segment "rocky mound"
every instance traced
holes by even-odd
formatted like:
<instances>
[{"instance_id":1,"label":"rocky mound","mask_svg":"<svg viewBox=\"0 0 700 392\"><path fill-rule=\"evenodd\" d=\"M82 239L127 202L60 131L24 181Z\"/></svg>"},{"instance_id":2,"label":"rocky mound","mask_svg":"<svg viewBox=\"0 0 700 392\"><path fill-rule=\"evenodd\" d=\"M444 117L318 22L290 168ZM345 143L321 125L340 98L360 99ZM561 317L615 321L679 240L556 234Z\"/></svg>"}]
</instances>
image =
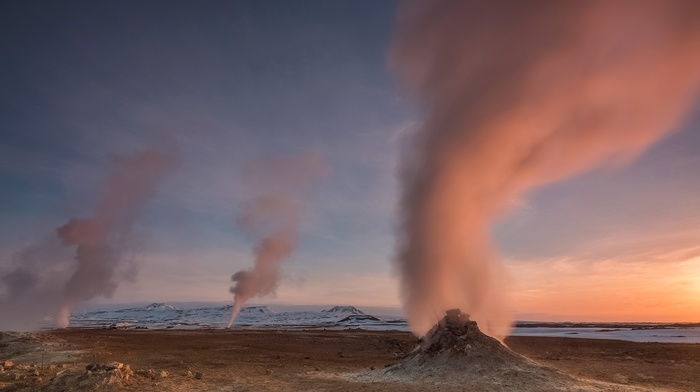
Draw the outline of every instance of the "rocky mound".
<instances>
[{"instance_id":1,"label":"rocky mound","mask_svg":"<svg viewBox=\"0 0 700 392\"><path fill-rule=\"evenodd\" d=\"M497 340L482 333L479 329L476 322L469 319L469 315L462 313L457 309L452 309L430 330L415 349L401 361L384 369L361 375L358 379L369 382L389 382L430 383L447 387L458 386L464 390L513 391L606 391L611 390L611 385L595 382L585 382L556 370L536 363L512 351ZM625 390L621 386L615 385L613 390Z\"/></svg>"}]
</instances>

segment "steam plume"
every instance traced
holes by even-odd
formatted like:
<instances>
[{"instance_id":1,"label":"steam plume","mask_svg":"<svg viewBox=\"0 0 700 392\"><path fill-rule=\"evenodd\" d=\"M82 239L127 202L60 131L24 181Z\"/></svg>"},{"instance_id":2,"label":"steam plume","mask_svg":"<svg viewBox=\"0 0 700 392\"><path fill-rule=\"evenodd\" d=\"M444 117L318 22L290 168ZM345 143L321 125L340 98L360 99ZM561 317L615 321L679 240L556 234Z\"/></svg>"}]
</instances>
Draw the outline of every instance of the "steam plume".
<instances>
[{"instance_id":1,"label":"steam plume","mask_svg":"<svg viewBox=\"0 0 700 392\"><path fill-rule=\"evenodd\" d=\"M71 310L80 302L99 296L111 296L124 276L118 273L124 259L126 242L134 221L141 207L154 193L157 182L173 167L174 159L169 155L154 151L146 151L132 155L116 158L108 176L104 193L97 206L92 217L84 219L73 219L56 230L58 236L65 245L76 245L77 268L64 285L61 304L57 316L57 327L66 328Z\"/></svg>"},{"instance_id":2,"label":"steam plume","mask_svg":"<svg viewBox=\"0 0 700 392\"><path fill-rule=\"evenodd\" d=\"M281 263L288 259L296 246L301 216L304 206L304 200L313 183L326 174L327 169L323 161L316 155L309 154L294 158L258 164L248 170L253 174L252 182L260 188L261 194L244 204L237 218L237 224L258 242L254 250L254 264L251 269L238 271L232 275L231 279L234 283L230 290L234 297L232 312L227 328L231 327L244 303L253 297L274 294L277 285Z\"/></svg>"},{"instance_id":3,"label":"steam plume","mask_svg":"<svg viewBox=\"0 0 700 392\"><path fill-rule=\"evenodd\" d=\"M401 270L403 297L413 332L422 336L448 308L460 308L469 312L488 333L501 336L508 332L509 320L502 268L489 234L492 223L511 201L540 185L560 180L604 164L629 160L676 127L691 108L700 83L700 3L694 0L580 1L539 0L531 1L443 1L406 2L399 15L398 28L390 59L391 65L425 110L425 119L412 147L402 159L402 205L397 261Z\"/></svg>"},{"instance_id":4,"label":"steam plume","mask_svg":"<svg viewBox=\"0 0 700 392\"><path fill-rule=\"evenodd\" d=\"M0 269L0 321L0 330L30 330L40 327L42 319L48 315L54 313L59 306L63 283L67 277L67 271L71 264L70 255L54 235L18 251L10 257L4 267Z\"/></svg>"}]
</instances>

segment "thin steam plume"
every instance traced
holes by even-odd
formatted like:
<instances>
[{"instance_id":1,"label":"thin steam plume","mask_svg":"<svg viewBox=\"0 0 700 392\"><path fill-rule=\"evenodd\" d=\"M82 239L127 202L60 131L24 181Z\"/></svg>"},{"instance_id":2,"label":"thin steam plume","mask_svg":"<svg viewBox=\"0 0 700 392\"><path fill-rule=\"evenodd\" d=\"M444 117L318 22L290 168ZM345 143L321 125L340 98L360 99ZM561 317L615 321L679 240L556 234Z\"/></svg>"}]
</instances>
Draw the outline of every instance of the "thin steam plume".
<instances>
[{"instance_id":1,"label":"thin steam plume","mask_svg":"<svg viewBox=\"0 0 700 392\"><path fill-rule=\"evenodd\" d=\"M232 312L227 328L231 327L242 307L250 298L274 295L282 263L290 257L296 247L305 200L313 184L327 173L327 167L320 157L314 154L308 154L293 158L255 164L247 170L251 175L251 181L260 191L259 195L244 203L236 219L238 226L256 241L254 252L254 263L252 268L234 273L231 278L234 283L230 290L234 297Z\"/></svg>"},{"instance_id":2,"label":"thin steam plume","mask_svg":"<svg viewBox=\"0 0 700 392\"><path fill-rule=\"evenodd\" d=\"M64 245L75 245L77 267L63 287L61 304L56 319L58 328L67 328L71 310L79 303L98 296L110 297L116 289L121 279L129 275L120 270L125 260L125 252L133 224L143 204L154 195L158 182L174 168L175 160L172 155L150 150L131 155L118 157L113 160L111 169L107 177L105 189L91 218L72 219L55 231Z\"/></svg>"},{"instance_id":3,"label":"thin steam plume","mask_svg":"<svg viewBox=\"0 0 700 392\"><path fill-rule=\"evenodd\" d=\"M678 127L693 105L700 83L700 2L694 0L576 1L543 0L527 1L407 1L401 9L389 63L424 110L425 117L417 136L402 158L402 194L397 263L401 271L403 300L413 332L423 336L447 309L459 308L470 313L491 335L504 336L510 327L505 275L489 232L495 219L507 209L508 204L538 186L557 181L602 165L629 161L662 136Z\"/></svg>"}]
</instances>

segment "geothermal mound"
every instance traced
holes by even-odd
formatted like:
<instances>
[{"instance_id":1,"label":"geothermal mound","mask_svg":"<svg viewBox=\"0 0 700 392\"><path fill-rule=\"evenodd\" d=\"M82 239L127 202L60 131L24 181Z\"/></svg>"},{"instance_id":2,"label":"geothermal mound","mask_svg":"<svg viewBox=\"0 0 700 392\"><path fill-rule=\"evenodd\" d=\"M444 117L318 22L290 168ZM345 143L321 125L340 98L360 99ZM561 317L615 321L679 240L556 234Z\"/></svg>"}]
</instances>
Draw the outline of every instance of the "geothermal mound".
<instances>
[{"instance_id":1,"label":"geothermal mound","mask_svg":"<svg viewBox=\"0 0 700 392\"><path fill-rule=\"evenodd\" d=\"M469 315L462 313L457 309L452 309L428 332L418 347L401 361L383 370L373 372L360 377L362 381L379 382L401 382L440 385L445 387L456 386L461 390L490 391L596 391L629 390L623 386L580 380L556 370L536 363L523 356L512 351L495 339L482 333L479 329L476 322L469 319Z\"/></svg>"}]
</instances>

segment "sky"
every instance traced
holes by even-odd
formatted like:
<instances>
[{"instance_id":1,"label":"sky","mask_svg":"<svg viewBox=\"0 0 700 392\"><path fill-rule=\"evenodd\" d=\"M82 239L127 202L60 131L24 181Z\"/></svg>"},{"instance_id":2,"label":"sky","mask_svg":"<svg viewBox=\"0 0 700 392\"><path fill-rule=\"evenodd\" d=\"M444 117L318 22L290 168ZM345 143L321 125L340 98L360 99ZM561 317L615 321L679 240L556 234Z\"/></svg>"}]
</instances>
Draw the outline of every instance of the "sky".
<instances>
[{"instance_id":1,"label":"sky","mask_svg":"<svg viewBox=\"0 0 700 392\"><path fill-rule=\"evenodd\" d=\"M55 236L55 230L72 218L90 215L97 202L112 157L152 148L178 150L179 166L162 182L137 219L129 252L139 270L134 280L123 282L111 298L97 298L98 303L230 301L231 273L251 267L254 242L236 223L235 215L256 190L250 179L251 163L310 153L319 155L330 169L307 196L297 249L283 267L276 295L253 300L258 304L400 306L399 281L393 260L399 192L397 176L399 158L419 122L421 111L409 102L386 63L395 22L396 1L269 1L149 2L4 2L0 17L0 270L10 268L24 250ZM591 172L541 188L514 203L492 230L508 272L513 311L519 319L593 321L700 321L700 104L680 128L631 162ZM41 257L71 261L71 252L55 252Z\"/></svg>"}]
</instances>

